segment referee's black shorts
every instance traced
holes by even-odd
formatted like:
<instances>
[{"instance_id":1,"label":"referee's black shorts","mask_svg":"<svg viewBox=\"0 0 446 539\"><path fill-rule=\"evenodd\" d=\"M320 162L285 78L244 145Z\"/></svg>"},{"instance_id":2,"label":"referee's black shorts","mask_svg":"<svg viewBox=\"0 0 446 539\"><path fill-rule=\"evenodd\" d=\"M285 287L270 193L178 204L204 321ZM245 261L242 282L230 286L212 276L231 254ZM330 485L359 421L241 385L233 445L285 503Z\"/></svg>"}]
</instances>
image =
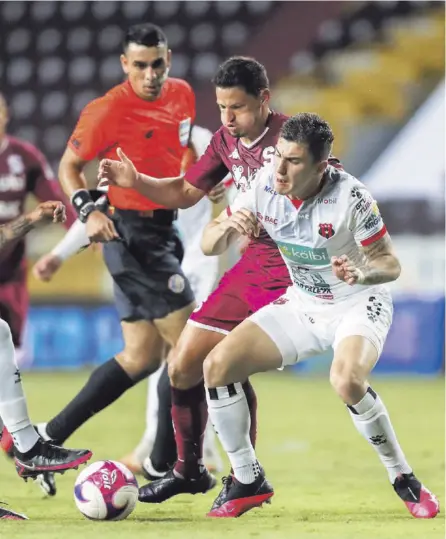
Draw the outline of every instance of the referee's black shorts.
<instances>
[{"instance_id":1,"label":"referee's black shorts","mask_svg":"<svg viewBox=\"0 0 446 539\"><path fill-rule=\"evenodd\" d=\"M176 212L162 209L146 212L116 209L111 216L121 240L104 243L103 251L105 262L114 282L115 301L121 320L128 321L161 319L193 302L194 296L190 285L181 268L183 254L182 245L173 222L176 217Z\"/></svg>"}]
</instances>

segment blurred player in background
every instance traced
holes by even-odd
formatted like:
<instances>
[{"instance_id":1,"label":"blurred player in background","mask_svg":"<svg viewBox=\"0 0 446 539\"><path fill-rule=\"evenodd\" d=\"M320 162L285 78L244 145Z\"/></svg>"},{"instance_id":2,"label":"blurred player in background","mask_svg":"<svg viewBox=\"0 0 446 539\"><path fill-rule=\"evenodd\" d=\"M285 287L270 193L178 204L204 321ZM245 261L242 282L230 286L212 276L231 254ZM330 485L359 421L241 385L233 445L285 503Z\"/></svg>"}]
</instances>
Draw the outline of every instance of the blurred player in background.
<instances>
[{"instance_id":1,"label":"blurred player in background","mask_svg":"<svg viewBox=\"0 0 446 539\"><path fill-rule=\"evenodd\" d=\"M14 220L23 214L25 204L29 194L34 195L39 201L56 200L68 202L61 190L60 186L44 156L35 146L20 139L8 135L6 130L9 117L8 108L4 97L0 92L0 226ZM25 244L24 238L20 237L6 246L0 255L0 316L10 327L13 341L18 359L20 359L22 338L29 305L29 298L27 286L27 266ZM10 453L12 449L12 439L5 433L0 442L4 450ZM76 218L76 214L68 203L67 216L67 226L72 224ZM0 433L2 429L0 424Z\"/></svg>"},{"instance_id":2,"label":"blurred player in background","mask_svg":"<svg viewBox=\"0 0 446 539\"><path fill-rule=\"evenodd\" d=\"M389 289L383 285L399 278L401 268L377 205L363 184L352 176L329 165L329 156L334 137L329 124L315 114L303 113L290 118L283 126L278 143L274 163L261 170L252 189L240 194L228 210L207 227L202 242L204 252L210 255L219 255L241 234L253 234L261 225L279 247L293 283L283 296L255 313L241 324L209 354L204 363L206 394L211 420L230 459L234 474L230 488L219 495L208 516L234 518L267 501L273 494L273 489L266 479L249 438L249 413L241 382L253 374L291 365L332 348L334 352L330 373L331 386L345 404L357 430L375 450L387 472L391 485L415 518L434 518L439 512L439 500L417 479L398 442L387 410L379 396L369 385L368 379L381 354L392 321L393 305ZM324 204L323 200L332 200L333 204Z\"/></svg>"},{"instance_id":3,"label":"blurred player in background","mask_svg":"<svg viewBox=\"0 0 446 539\"><path fill-rule=\"evenodd\" d=\"M213 193L211 198L205 197L196 205L186 210L179 210L178 219L176 223L184 250L182 268L191 286L197 301L204 301L212 291L216 283L218 274L218 257L205 257L200 246L202 234L205 227L212 219L212 201L218 204L224 196L224 186L220 185ZM165 364L149 377L146 413L146 430L140 442L133 452L120 460L135 473L142 472L142 463L150 454L155 443L157 444L157 451L163 454L167 462L173 463L176 459L176 448L171 417L171 394L166 365ZM51 253L42 256L35 264L33 272L37 279L48 282L67 259L75 254L89 243L85 225L78 221L54 248ZM186 171L205 151L212 137L212 133L203 127L193 126L191 134L191 140L194 149L189 148L188 157L183 166ZM209 422L206 432L205 441L206 463L210 469L221 471L222 461L215 444L215 434ZM163 406L158 406L161 399Z\"/></svg>"},{"instance_id":4,"label":"blurred player in background","mask_svg":"<svg viewBox=\"0 0 446 539\"><path fill-rule=\"evenodd\" d=\"M15 358L13 336L8 323L0 318L0 416L8 433L13 441L13 450L17 472L23 479L34 478L43 471L62 472L69 469L75 468L89 460L92 454L87 450L69 450L51 444L42 440L31 423L28 413L26 400L22 386L21 377ZM38 225L54 222L64 222L66 218L64 205L60 202L49 201L41 204L29 214L20 217L0 226L0 252L8 251L16 242L23 240L24 236ZM0 519L11 520L27 520L26 516L4 508L0 507Z\"/></svg>"}]
</instances>

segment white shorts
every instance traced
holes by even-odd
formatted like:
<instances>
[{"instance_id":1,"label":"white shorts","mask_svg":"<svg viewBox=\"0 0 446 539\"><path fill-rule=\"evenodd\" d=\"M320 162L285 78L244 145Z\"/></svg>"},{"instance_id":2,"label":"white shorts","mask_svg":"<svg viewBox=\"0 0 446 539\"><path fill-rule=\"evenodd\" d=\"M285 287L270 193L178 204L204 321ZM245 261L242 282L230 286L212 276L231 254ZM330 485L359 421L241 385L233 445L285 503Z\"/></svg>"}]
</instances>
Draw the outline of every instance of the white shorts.
<instances>
[{"instance_id":1,"label":"white shorts","mask_svg":"<svg viewBox=\"0 0 446 539\"><path fill-rule=\"evenodd\" d=\"M331 347L335 349L341 340L349 336L358 335L365 337L376 347L379 358L392 322L393 310L393 305L390 293L385 287L374 287L336 304L312 307L308 301L304 301L294 290L290 289L276 301L264 307L248 318L258 325L275 343L281 352L283 360L283 366L294 364L305 358L320 354Z\"/></svg>"}]
</instances>

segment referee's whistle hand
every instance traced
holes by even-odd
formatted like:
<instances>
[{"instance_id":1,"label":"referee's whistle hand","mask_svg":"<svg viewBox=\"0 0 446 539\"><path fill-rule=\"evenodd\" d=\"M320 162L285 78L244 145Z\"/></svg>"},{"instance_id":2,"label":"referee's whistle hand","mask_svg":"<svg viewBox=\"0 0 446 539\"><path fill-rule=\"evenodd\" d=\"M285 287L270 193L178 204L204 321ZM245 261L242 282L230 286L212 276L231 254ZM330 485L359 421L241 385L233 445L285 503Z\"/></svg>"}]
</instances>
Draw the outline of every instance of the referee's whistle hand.
<instances>
[{"instance_id":1,"label":"referee's whistle hand","mask_svg":"<svg viewBox=\"0 0 446 539\"><path fill-rule=\"evenodd\" d=\"M126 188L132 188L136 184L138 173L133 163L119 147L116 152L120 160L104 159L100 161L98 172L98 180L103 183L106 181L110 185L114 185Z\"/></svg>"},{"instance_id":2,"label":"referee's whistle hand","mask_svg":"<svg viewBox=\"0 0 446 539\"><path fill-rule=\"evenodd\" d=\"M86 224L86 229L89 240L92 242L102 243L116 240L119 236L115 228L113 221L109 219L106 215L99 211L93 211L88 217Z\"/></svg>"}]
</instances>

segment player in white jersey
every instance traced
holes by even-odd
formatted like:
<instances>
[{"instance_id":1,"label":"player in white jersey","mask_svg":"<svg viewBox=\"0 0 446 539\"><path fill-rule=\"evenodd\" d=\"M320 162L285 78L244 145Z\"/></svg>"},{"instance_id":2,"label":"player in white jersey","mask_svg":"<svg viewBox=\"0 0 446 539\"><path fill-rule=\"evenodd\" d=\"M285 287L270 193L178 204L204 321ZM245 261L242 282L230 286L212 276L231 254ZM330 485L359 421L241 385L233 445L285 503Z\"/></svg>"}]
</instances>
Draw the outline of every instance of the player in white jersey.
<instances>
[{"instance_id":1,"label":"player in white jersey","mask_svg":"<svg viewBox=\"0 0 446 539\"><path fill-rule=\"evenodd\" d=\"M209 197L203 197L197 205L184 210L179 210L176 225L179 231L184 250L182 268L191 285L197 302L203 302L212 291L218 276L218 257L205 257L200 246L203 229L212 220L212 203ZM176 450L173 435L169 436L169 432L158 431L159 391L167 390L166 396L170 399L170 390L164 364L149 377L146 411L146 429L141 440L133 452L121 459L133 472L140 473L144 462L144 468L150 476L158 476L150 460L150 455L157 436L159 436L159 450L164 452L171 438L171 450L175 452L174 461L176 457ZM43 255L35 265L33 270L35 277L48 282L67 259L76 254L89 243L85 225L77 220L62 239L50 253ZM215 434L209 421L204 440L205 461L211 470L220 471L222 464L215 441ZM212 137L212 133L208 129L198 126L193 126L191 134L191 141L198 158L204 153ZM211 195L212 201L219 202L224 192L224 185L223 192L219 186ZM55 493L54 486L45 486L43 477L39 477L40 485L45 492L51 494ZM106 202L107 187L98 187L105 195L96 202L100 205ZM172 430L170 417L166 430ZM166 379L161 381L160 388L158 385L163 374Z\"/></svg>"},{"instance_id":2,"label":"player in white jersey","mask_svg":"<svg viewBox=\"0 0 446 539\"><path fill-rule=\"evenodd\" d=\"M415 518L434 518L439 510L438 499L416 479L399 445L386 408L367 380L381 353L392 319L392 299L384 284L399 278L400 266L376 204L364 185L352 176L327 164L333 138L329 125L317 115L302 113L286 121L279 137L274 165L261 170L251 189L239 195L230 208L206 228L202 242L204 253L211 255L220 254L241 234L258 234L259 222L277 244L294 283L282 297L258 311L232 331L209 355L203 366L210 417L235 472L231 484L223 488L208 516L235 517L268 500L274 492L267 481L250 442L248 406L240 382L256 373L293 364L333 347L334 355L330 373L330 383L347 407L356 428L374 448L387 471L393 487Z\"/></svg>"}]
</instances>

